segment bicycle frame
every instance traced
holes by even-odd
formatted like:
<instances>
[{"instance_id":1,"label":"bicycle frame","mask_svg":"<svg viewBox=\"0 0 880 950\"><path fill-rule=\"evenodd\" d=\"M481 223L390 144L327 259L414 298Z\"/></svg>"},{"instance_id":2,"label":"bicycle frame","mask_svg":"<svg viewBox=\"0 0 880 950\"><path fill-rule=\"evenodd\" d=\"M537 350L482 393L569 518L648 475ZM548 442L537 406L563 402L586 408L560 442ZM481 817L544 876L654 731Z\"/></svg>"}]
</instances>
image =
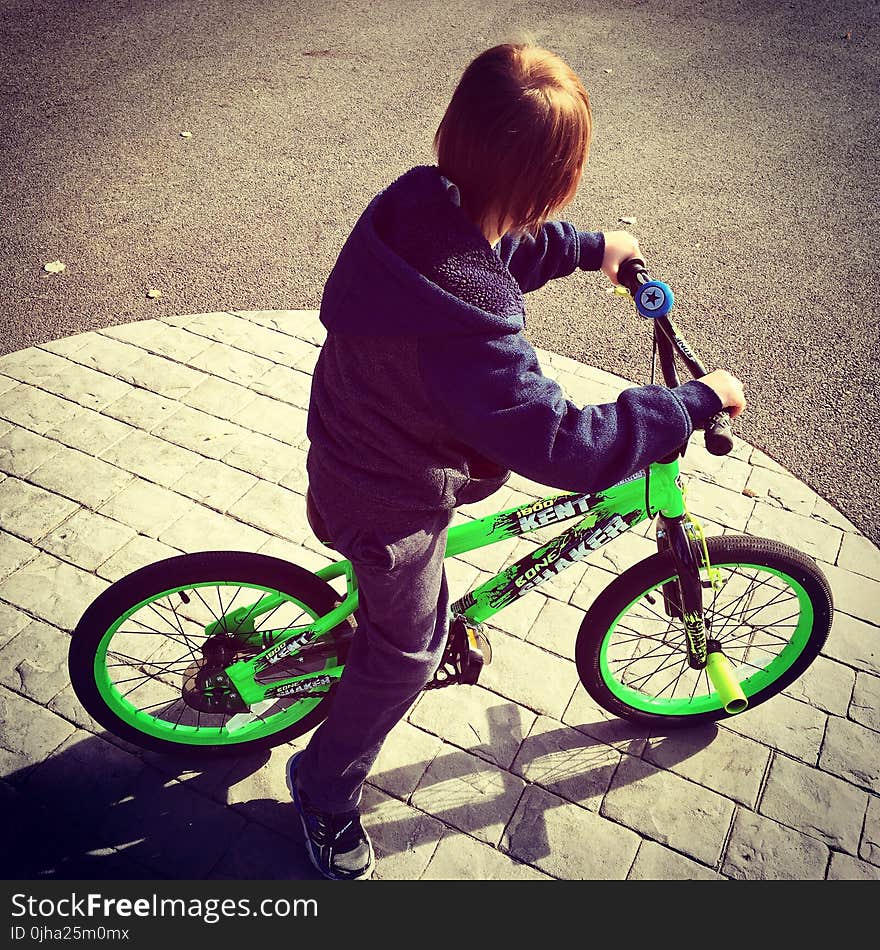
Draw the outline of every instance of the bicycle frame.
<instances>
[{"instance_id":1,"label":"bicycle frame","mask_svg":"<svg viewBox=\"0 0 880 950\"><path fill-rule=\"evenodd\" d=\"M550 580L628 530L659 514L666 519L676 519L684 514L677 459L669 463L652 465L649 469L606 490L592 494L564 494L551 496L450 529L447 556L461 554L489 544L527 534L551 525L578 518L579 522L529 553L453 604L452 610L479 625L523 595Z\"/></svg>"}]
</instances>

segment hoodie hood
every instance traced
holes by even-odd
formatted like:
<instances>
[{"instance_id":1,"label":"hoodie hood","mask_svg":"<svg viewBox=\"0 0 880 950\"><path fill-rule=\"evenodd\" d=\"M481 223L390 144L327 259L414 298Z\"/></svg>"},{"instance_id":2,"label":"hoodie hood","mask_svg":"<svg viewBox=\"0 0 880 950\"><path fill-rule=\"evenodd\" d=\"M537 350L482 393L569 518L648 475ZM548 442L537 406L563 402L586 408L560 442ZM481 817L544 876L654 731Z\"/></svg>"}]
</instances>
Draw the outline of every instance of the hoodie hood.
<instances>
[{"instance_id":1,"label":"hoodie hood","mask_svg":"<svg viewBox=\"0 0 880 950\"><path fill-rule=\"evenodd\" d=\"M345 335L383 337L446 337L450 335L517 333L524 327L525 308L522 289L503 262L465 212L452 201L436 166L421 166L410 170L377 196L364 211L345 244L325 286L319 318L328 330Z\"/></svg>"}]
</instances>

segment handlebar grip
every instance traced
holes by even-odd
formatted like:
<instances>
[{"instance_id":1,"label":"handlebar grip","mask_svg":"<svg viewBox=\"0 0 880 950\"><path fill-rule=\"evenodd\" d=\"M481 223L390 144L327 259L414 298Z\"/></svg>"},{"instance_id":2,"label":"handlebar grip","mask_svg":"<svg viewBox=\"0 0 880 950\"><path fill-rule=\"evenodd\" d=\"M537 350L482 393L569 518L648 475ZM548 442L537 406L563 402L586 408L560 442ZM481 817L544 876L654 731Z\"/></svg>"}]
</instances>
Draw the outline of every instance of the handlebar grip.
<instances>
[{"instance_id":1,"label":"handlebar grip","mask_svg":"<svg viewBox=\"0 0 880 950\"><path fill-rule=\"evenodd\" d=\"M674 307L674 295L672 289L664 282L651 279L648 273L643 260L638 258L632 258L623 262L618 268L617 281L627 289L633 298L639 315L645 318L654 318L665 317Z\"/></svg>"},{"instance_id":2,"label":"handlebar grip","mask_svg":"<svg viewBox=\"0 0 880 950\"><path fill-rule=\"evenodd\" d=\"M733 440L730 415L726 410L722 410L707 421L705 425L704 437L705 445L710 454L721 456L731 453L733 447Z\"/></svg>"},{"instance_id":3,"label":"handlebar grip","mask_svg":"<svg viewBox=\"0 0 880 950\"><path fill-rule=\"evenodd\" d=\"M619 266L617 277L619 283L627 289L633 297L635 297L642 283L648 280L647 271L644 260L637 258L632 258L625 261ZM644 279L640 279L643 275Z\"/></svg>"}]
</instances>

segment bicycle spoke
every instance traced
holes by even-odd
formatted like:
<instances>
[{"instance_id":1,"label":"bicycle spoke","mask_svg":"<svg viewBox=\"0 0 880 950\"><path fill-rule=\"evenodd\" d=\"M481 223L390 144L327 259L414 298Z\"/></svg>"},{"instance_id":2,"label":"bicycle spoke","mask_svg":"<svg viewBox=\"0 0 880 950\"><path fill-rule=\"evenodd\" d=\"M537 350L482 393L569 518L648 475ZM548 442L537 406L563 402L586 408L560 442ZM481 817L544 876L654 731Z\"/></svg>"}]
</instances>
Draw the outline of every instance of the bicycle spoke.
<instances>
[{"instance_id":1,"label":"bicycle spoke","mask_svg":"<svg viewBox=\"0 0 880 950\"><path fill-rule=\"evenodd\" d=\"M176 699L170 702L167 700L162 700L137 708L140 713L146 713L150 710L160 707L164 707L167 711L173 709L176 704L183 701L179 699Z\"/></svg>"},{"instance_id":2,"label":"bicycle spoke","mask_svg":"<svg viewBox=\"0 0 880 950\"><path fill-rule=\"evenodd\" d=\"M143 685L147 682L159 682L166 686L172 685L161 679L161 675L157 674L144 673L141 675L115 680L114 684L117 689L123 685L130 682L139 681L139 685ZM127 696L137 688L137 686L123 694Z\"/></svg>"},{"instance_id":3,"label":"bicycle spoke","mask_svg":"<svg viewBox=\"0 0 880 950\"><path fill-rule=\"evenodd\" d=\"M268 622L276 612L280 609L283 604L277 604L263 619L263 623L264 629L268 624ZM285 627L289 628L295 625L293 624L286 624ZM301 610L300 613L304 613Z\"/></svg>"},{"instance_id":4,"label":"bicycle spoke","mask_svg":"<svg viewBox=\"0 0 880 950\"><path fill-rule=\"evenodd\" d=\"M171 689L170 685L161 681L156 677L145 675L140 682L127 691L120 693L126 699L135 692L135 691L151 682L159 682L167 689Z\"/></svg>"},{"instance_id":5,"label":"bicycle spoke","mask_svg":"<svg viewBox=\"0 0 880 950\"><path fill-rule=\"evenodd\" d=\"M225 625L226 618L224 614L224 628L231 636L235 636L250 619L252 615L259 603L261 598L258 598L249 606L247 611L238 621L234 629L230 631ZM230 609L236 598L234 597L228 609Z\"/></svg>"},{"instance_id":6,"label":"bicycle spoke","mask_svg":"<svg viewBox=\"0 0 880 950\"><path fill-rule=\"evenodd\" d=\"M165 624L175 633L180 632L177 626L171 622L170 618L160 612L159 607L163 605L157 601L146 604L149 609ZM134 617L129 617L139 623L147 628L148 626L145 622ZM162 631L157 630L153 631L160 635L168 635Z\"/></svg>"},{"instance_id":7,"label":"bicycle spoke","mask_svg":"<svg viewBox=\"0 0 880 950\"><path fill-rule=\"evenodd\" d=\"M642 643L646 641L656 642L660 646L672 647L677 652L686 652L683 636L675 638L677 640L669 640L664 637L659 637L655 635L634 633L630 636L617 638L615 642L619 644L634 643ZM679 647L678 642L682 643Z\"/></svg>"},{"instance_id":8,"label":"bicycle spoke","mask_svg":"<svg viewBox=\"0 0 880 950\"><path fill-rule=\"evenodd\" d=\"M106 669L129 665L141 666L144 665L152 665L156 666L160 665L149 659L131 657L116 650L108 651L107 656L111 656L127 662L109 663L104 664ZM189 664L193 661L187 658L183 657L176 660L168 660L166 665Z\"/></svg>"},{"instance_id":9,"label":"bicycle spoke","mask_svg":"<svg viewBox=\"0 0 880 950\"><path fill-rule=\"evenodd\" d=\"M665 655L670 655L674 653L682 653L686 656L686 650L677 649L671 650L667 649L671 645L663 641L657 643L650 649L644 653L636 654L621 660L613 661L619 664L624 663L628 665L639 662L655 658L657 653L663 648L666 648ZM674 660L678 661L680 657L676 656ZM643 638L643 640L650 640L650 638Z\"/></svg>"},{"instance_id":10,"label":"bicycle spoke","mask_svg":"<svg viewBox=\"0 0 880 950\"><path fill-rule=\"evenodd\" d=\"M184 630L179 616L173 604L171 604L165 609L170 609L174 616L176 623L176 629L179 634L183 638L184 644L190 652L194 661L197 657L198 645L193 643L190 637ZM158 614L158 611L152 602L149 606Z\"/></svg>"},{"instance_id":11,"label":"bicycle spoke","mask_svg":"<svg viewBox=\"0 0 880 950\"><path fill-rule=\"evenodd\" d=\"M625 682L630 686L634 688L638 688L638 684L646 682L658 674L676 666L683 667L685 662L684 658L671 658L668 662L660 664L648 672L638 676L634 676L627 681L622 675L621 680ZM637 662L639 658L631 662Z\"/></svg>"},{"instance_id":12,"label":"bicycle spoke","mask_svg":"<svg viewBox=\"0 0 880 950\"><path fill-rule=\"evenodd\" d=\"M671 619L665 611L661 611L650 604L644 598L638 602L638 608L644 611L648 615L640 619L648 620L653 619L662 622L670 622L672 618ZM657 593L656 587L652 593Z\"/></svg>"},{"instance_id":13,"label":"bicycle spoke","mask_svg":"<svg viewBox=\"0 0 880 950\"><path fill-rule=\"evenodd\" d=\"M731 634L726 637L722 634L716 634L713 628L713 637L726 644L749 637L752 642L758 634L766 634L770 639L772 643L764 644L751 644L766 649L772 646L780 646L784 649L790 641L790 636L776 635L766 626L761 627L753 627L739 634ZM795 623L782 629L793 631L798 627ZM782 625L774 623L774 628ZM783 619L795 619L794 616Z\"/></svg>"},{"instance_id":14,"label":"bicycle spoke","mask_svg":"<svg viewBox=\"0 0 880 950\"><path fill-rule=\"evenodd\" d=\"M735 601L721 609L717 610L717 613L724 622L726 628L728 620L738 626L749 625L751 622L750 618L765 610L770 607L782 602L781 598L790 599L790 595L786 596L787 592L781 590L773 600L755 607L749 608L749 617L746 617L746 612L742 611L739 616L736 616L735 609L738 601Z\"/></svg>"},{"instance_id":15,"label":"bicycle spoke","mask_svg":"<svg viewBox=\"0 0 880 950\"><path fill-rule=\"evenodd\" d=\"M141 668L147 663L138 660L134 665L142 670L142 674L143 678L152 679L157 681L161 681L160 677L160 673L174 672L169 669L171 665L176 665L186 662L187 666L191 665L191 661L173 661L167 668L154 663L149 665L155 666L159 668L159 673L151 673ZM127 682L132 680L115 680L117 686L122 683ZM113 667L129 666L129 664L112 664ZM109 669L111 665L106 666Z\"/></svg>"},{"instance_id":16,"label":"bicycle spoke","mask_svg":"<svg viewBox=\"0 0 880 950\"><path fill-rule=\"evenodd\" d=\"M653 690L652 693L660 698L672 688L670 695L675 695L675 689L688 669L684 660L679 660L678 663L680 667L679 673L663 687L658 690ZM662 672L661 669L655 672Z\"/></svg>"},{"instance_id":17,"label":"bicycle spoke","mask_svg":"<svg viewBox=\"0 0 880 950\"><path fill-rule=\"evenodd\" d=\"M181 711L173 727L175 729L179 726L183 717L188 707L187 707L186 703L181 703Z\"/></svg>"},{"instance_id":18,"label":"bicycle spoke","mask_svg":"<svg viewBox=\"0 0 880 950\"><path fill-rule=\"evenodd\" d=\"M173 634L155 629L135 617L130 617L127 622L139 623L147 629L143 630L137 630L119 629L116 635L135 636L153 636L167 639L179 644L184 647L191 650L191 645L187 640L181 641Z\"/></svg>"},{"instance_id":19,"label":"bicycle spoke","mask_svg":"<svg viewBox=\"0 0 880 950\"><path fill-rule=\"evenodd\" d=\"M198 598L212 617L216 624L222 626L220 618L207 603L201 594L198 587L194 587L193 592Z\"/></svg>"}]
</instances>

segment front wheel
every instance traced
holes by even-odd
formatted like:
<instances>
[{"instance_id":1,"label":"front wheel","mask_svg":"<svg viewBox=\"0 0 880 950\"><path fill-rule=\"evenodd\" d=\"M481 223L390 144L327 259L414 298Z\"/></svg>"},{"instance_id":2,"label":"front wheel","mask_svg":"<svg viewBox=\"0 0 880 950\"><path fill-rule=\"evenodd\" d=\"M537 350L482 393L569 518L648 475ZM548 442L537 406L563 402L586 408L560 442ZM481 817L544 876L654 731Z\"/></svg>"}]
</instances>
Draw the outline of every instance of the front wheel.
<instances>
[{"instance_id":1,"label":"front wheel","mask_svg":"<svg viewBox=\"0 0 880 950\"><path fill-rule=\"evenodd\" d=\"M307 570L277 558L246 552L203 552L172 557L140 569L111 585L86 610L73 633L67 661L73 690L88 713L101 725L121 738L153 751L217 754L267 748L290 740L313 728L327 715L329 695L326 691L264 701L248 709L235 691L219 688L214 674L238 660L246 659L265 649L267 632L306 625L333 609L340 599L332 587ZM266 680L333 668L343 661L344 646L352 626L348 621L320 639L321 643L265 670ZM268 594L278 605L263 614L254 608ZM238 629L229 629L228 617L237 617Z\"/></svg>"},{"instance_id":2,"label":"front wheel","mask_svg":"<svg viewBox=\"0 0 880 950\"><path fill-rule=\"evenodd\" d=\"M651 556L627 570L605 589L583 618L576 644L576 662L580 679L591 697L604 709L622 718L669 726L687 726L728 716L705 671L689 667L683 624L674 603L669 617L669 593L678 589L676 567L670 551ZM832 621L833 601L827 580L814 561L793 548L772 540L746 536L724 536L707 540L710 564L717 570L714 584L703 569L704 609L707 637L717 642L731 664L751 708L776 695L801 675L818 655L827 638Z\"/></svg>"}]
</instances>

